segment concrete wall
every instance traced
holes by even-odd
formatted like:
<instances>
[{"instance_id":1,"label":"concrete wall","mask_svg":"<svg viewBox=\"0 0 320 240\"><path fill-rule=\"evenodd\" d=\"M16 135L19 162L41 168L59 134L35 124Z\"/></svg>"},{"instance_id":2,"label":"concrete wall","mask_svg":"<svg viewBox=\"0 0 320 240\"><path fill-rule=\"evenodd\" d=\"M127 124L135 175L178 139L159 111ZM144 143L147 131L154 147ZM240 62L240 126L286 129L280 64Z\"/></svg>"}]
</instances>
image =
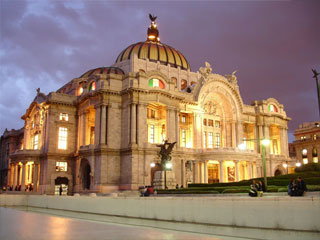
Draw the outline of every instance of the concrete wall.
<instances>
[{"instance_id":1,"label":"concrete wall","mask_svg":"<svg viewBox=\"0 0 320 240\"><path fill-rule=\"evenodd\" d=\"M17 195L3 194L0 197L0 206L25 206L58 211L63 210L62 215L91 219L97 220L97 216L103 221L108 221L102 217L113 217L112 222L128 223L138 225L153 226L163 228L187 231L234 236L252 237L260 239L279 239L281 234L281 239L319 239L320 235L320 197L305 197L301 198L279 197L252 198L242 197L181 197L177 198L165 197L152 197L146 198L132 197L128 198L124 197L101 197L67 196L63 197L53 196ZM130 220L120 221L119 217L123 217Z\"/></svg>"}]
</instances>

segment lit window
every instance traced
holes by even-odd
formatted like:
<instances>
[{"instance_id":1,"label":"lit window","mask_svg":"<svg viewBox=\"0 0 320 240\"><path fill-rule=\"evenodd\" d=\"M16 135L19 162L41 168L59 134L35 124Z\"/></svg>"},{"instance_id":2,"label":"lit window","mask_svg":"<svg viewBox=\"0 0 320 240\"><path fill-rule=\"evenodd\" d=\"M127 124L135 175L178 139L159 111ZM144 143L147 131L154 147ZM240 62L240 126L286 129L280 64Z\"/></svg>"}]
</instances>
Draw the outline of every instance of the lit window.
<instances>
[{"instance_id":1,"label":"lit window","mask_svg":"<svg viewBox=\"0 0 320 240\"><path fill-rule=\"evenodd\" d=\"M33 149L36 150L38 149L39 145L39 137L37 133L34 137L33 145Z\"/></svg>"},{"instance_id":2,"label":"lit window","mask_svg":"<svg viewBox=\"0 0 320 240\"><path fill-rule=\"evenodd\" d=\"M220 121L215 121L215 126L216 128L220 128Z\"/></svg>"},{"instance_id":3,"label":"lit window","mask_svg":"<svg viewBox=\"0 0 320 240\"><path fill-rule=\"evenodd\" d=\"M206 126L207 126L207 119L203 119L203 125Z\"/></svg>"},{"instance_id":4,"label":"lit window","mask_svg":"<svg viewBox=\"0 0 320 240\"><path fill-rule=\"evenodd\" d=\"M184 116L182 116L181 121L183 123L187 122L186 121L186 117Z\"/></svg>"},{"instance_id":5,"label":"lit window","mask_svg":"<svg viewBox=\"0 0 320 240\"><path fill-rule=\"evenodd\" d=\"M268 106L269 111L272 112L278 112L277 107L274 105L272 104Z\"/></svg>"},{"instance_id":6,"label":"lit window","mask_svg":"<svg viewBox=\"0 0 320 240\"><path fill-rule=\"evenodd\" d=\"M305 156L307 156L307 149L303 149L302 151L302 155Z\"/></svg>"},{"instance_id":7,"label":"lit window","mask_svg":"<svg viewBox=\"0 0 320 240\"><path fill-rule=\"evenodd\" d=\"M96 90L96 83L94 81L90 84L89 88L89 92L92 91Z\"/></svg>"},{"instance_id":8,"label":"lit window","mask_svg":"<svg viewBox=\"0 0 320 240\"><path fill-rule=\"evenodd\" d=\"M35 125L34 121L32 121L32 129L33 129Z\"/></svg>"},{"instance_id":9,"label":"lit window","mask_svg":"<svg viewBox=\"0 0 320 240\"><path fill-rule=\"evenodd\" d=\"M206 133L204 130L203 135L203 148L206 148Z\"/></svg>"},{"instance_id":10,"label":"lit window","mask_svg":"<svg viewBox=\"0 0 320 240\"><path fill-rule=\"evenodd\" d=\"M318 163L318 157L313 157L313 161L314 163Z\"/></svg>"},{"instance_id":11,"label":"lit window","mask_svg":"<svg viewBox=\"0 0 320 240\"><path fill-rule=\"evenodd\" d=\"M60 120L64 121L68 121L68 114L66 113L60 113Z\"/></svg>"},{"instance_id":12,"label":"lit window","mask_svg":"<svg viewBox=\"0 0 320 240\"><path fill-rule=\"evenodd\" d=\"M208 134L208 148L213 148L213 134L214 133L210 132Z\"/></svg>"},{"instance_id":13,"label":"lit window","mask_svg":"<svg viewBox=\"0 0 320 240\"><path fill-rule=\"evenodd\" d=\"M307 158L303 158L303 162L304 164L308 164L308 159Z\"/></svg>"},{"instance_id":14,"label":"lit window","mask_svg":"<svg viewBox=\"0 0 320 240\"><path fill-rule=\"evenodd\" d=\"M185 80L181 80L181 90L184 90L187 86L187 81Z\"/></svg>"},{"instance_id":15,"label":"lit window","mask_svg":"<svg viewBox=\"0 0 320 240\"><path fill-rule=\"evenodd\" d=\"M66 150L67 148L67 128L63 127L59 127L59 131L58 144L58 149Z\"/></svg>"},{"instance_id":16,"label":"lit window","mask_svg":"<svg viewBox=\"0 0 320 240\"><path fill-rule=\"evenodd\" d=\"M208 122L208 126L209 126L213 127L213 123L214 121L209 119Z\"/></svg>"},{"instance_id":17,"label":"lit window","mask_svg":"<svg viewBox=\"0 0 320 240\"><path fill-rule=\"evenodd\" d=\"M67 171L67 162L56 162L56 171Z\"/></svg>"},{"instance_id":18,"label":"lit window","mask_svg":"<svg viewBox=\"0 0 320 240\"><path fill-rule=\"evenodd\" d=\"M79 90L79 94L80 96L83 92L83 87L80 87Z\"/></svg>"},{"instance_id":19,"label":"lit window","mask_svg":"<svg viewBox=\"0 0 320 240\"><path fill-rule=\"evenodd\" d=\"M182 129L182 146L185 147L186 147L186 130L184 129Z\"/></svg>"},{"instance_id":20,"label":"lit window","mask_svg":"<svg viewBox=\"0 0 320 240\"><path fill-rule=\"evenodd\" d=\"M220 133L216 133L216 147L220 147Z\"/></svg>"},{"instance_id":21,"label":"lit window","mask_svg":"<svg viewBox=\"0 0 320 240\"><path fill-rule=\"evenodd\" d=\"M155 139L154 130L154 125L150 125L150 136L149 134L150 138L150 142L153 143L154 143Z\"/></svg>"},{"instance_id":22,"label":"lit window","mask_svg":"<svg viewBox=\"0 0 320 240\"><path fill-rule=\"evenodd\" d=\"M153 78L149 80L149 84L148 84L149 86L155 88L153 87L157 87L163 89L164 89L164 84L161 80Z\"/></svg>"},{"instance_id":23,"label":"lit window","mask_svg":"<svg viewBox=\"0 0 320 240\"><path fill-rule=\"evenodd\" d=\"M317 140L317 135L315 135L317 134L313 135L313 140Z\"/></svg>"}]
</instances>

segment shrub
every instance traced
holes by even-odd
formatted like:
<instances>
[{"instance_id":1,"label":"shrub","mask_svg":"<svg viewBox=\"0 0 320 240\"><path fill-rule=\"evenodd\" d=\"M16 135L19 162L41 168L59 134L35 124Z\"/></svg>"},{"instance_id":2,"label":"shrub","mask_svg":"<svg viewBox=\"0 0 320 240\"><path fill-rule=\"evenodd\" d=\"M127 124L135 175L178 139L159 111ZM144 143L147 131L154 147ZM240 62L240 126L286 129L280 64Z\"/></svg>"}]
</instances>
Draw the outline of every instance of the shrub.
<instances>
[{"instance_id":1,"label":"shrub","mask_svg":"<svg viewBox=\"0 0 320 240\"><path fill-rule=\"evenodd\" d=\"M320 191L320 185L307 185L307 191Z\"/></svg>"},{"instance_id":2,"label":"shrub","mask_svg":"<svg viewBox=\"0 0 320 240\"><path fill-rule=\"evenodd\" d=\"M268 187L267 190L267 192L278 192L278 188L276 187Z\"/></svg>"},{"instance_id":3,"label":"shrub","mask_svg":"<svg viewBox=\"0 0 320 240\"><path fill-rule=\"evenodd\" d=\"M283 188L285 187L281 188L278 188L278 192L288 192L288 188Z\"/></svg>"},{"instance_id":4,"label":"shrub","mask_svg":"<svg viewBox=\"0 0 320 240\"><path fill-rule=\"evenodd\" d=\"M311 171L320 171L320 163L309 163L304 165L303 165L300 167L295 168L295 172L297 173Z\"/></svg>"}]
</instances>

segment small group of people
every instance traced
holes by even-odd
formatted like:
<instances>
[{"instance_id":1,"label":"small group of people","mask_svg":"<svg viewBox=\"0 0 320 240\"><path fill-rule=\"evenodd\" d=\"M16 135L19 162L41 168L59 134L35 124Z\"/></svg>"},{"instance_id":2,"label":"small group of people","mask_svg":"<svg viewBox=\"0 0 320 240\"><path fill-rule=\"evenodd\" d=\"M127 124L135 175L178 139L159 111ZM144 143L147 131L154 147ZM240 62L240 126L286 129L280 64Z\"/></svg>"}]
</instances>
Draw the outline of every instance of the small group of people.
<instances>
[{"instance_id":1,"label":"small group of people","mask_svg":"<svg viewBox=\"0 0 320 240\"><path fill-rule=\"evenodd\" d=\"M15 188L11 185L11 186L8 185L7 187L3 186L2 190L5 191L21 191L22 186L20 185L16 185ZM29 185L25 185L25 191L30 192L34 191L33 190L33 185L31 184L27 184Z\"/></svg>"},{"instance_id":2,"label":"small group of people","mask_svg":"<svg viewBox=\"0 0 320 240\"><path fill-rule=\"evenodd\" d=\"M154 190L153 186L142 186L144 187L139 187L140 195L142 197L148 197L148 196L157 194L156 190Z\"/></svg>"},{"instance_id":3,"label":"small group of people","mask_svg":"<svg viewBox=\"0 0 320 240\"><path fill-rule=\"evenodd\" d=\"M288 195L293 196L303 196L305 192L306 190L307 192L307 188L305 183L300 176L299 176L297 180L293 178L290 182L288 188Z\"/></svg>"},{"instance_id":4,"label":"small group of people","mask_svg":"<svg viewBox=\"0 0 320 240\"><path fill-rule=\"evenodd\" d=\"M257 184L255 180L253 180L251 186L250 184L249 196L254 197L261 197L263 196L263 192L267 191L266 190L266 188L264 182L260 181Z\"/></svg>"}]
</instances>

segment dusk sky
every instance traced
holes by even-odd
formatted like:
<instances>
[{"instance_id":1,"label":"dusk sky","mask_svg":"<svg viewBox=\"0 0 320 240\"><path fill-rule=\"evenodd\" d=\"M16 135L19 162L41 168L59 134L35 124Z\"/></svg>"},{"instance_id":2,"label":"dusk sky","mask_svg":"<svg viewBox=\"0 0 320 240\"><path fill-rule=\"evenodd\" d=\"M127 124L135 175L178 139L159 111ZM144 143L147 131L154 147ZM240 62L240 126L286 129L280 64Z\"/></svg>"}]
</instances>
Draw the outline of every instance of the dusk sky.
<instances>
[{"instance_id":1,"label":"dusk sky","mask_svg":"<svg viewBox=\"0 0 320 240\"><path fill-rule=\"evenodd\" d=\"M132 43L146 40L147 29L150 23L148 13L158 16L157 22L161 41L181 51L190 63L192 71L196 71L208 61L211 65L214 72L222 75L230 74L236 69L242 99L246 105L255 100L264 100L270 97L276 98L283 105L288 116L292 119L289 124L289 141L293 140L292 133L300 123L319 120L316 87L311 68L315 68L320 72L320 0L274 1L105 1L28 1L0 0L1 15L0 66L1 81L0 104L0 135L6 129L21 128L25 123L20 119L36 95L36 90L39 86L42 92L47 94L58 89L67 82L93 68L112 65L121 51Z\"/></svg>"}]
</instances>

